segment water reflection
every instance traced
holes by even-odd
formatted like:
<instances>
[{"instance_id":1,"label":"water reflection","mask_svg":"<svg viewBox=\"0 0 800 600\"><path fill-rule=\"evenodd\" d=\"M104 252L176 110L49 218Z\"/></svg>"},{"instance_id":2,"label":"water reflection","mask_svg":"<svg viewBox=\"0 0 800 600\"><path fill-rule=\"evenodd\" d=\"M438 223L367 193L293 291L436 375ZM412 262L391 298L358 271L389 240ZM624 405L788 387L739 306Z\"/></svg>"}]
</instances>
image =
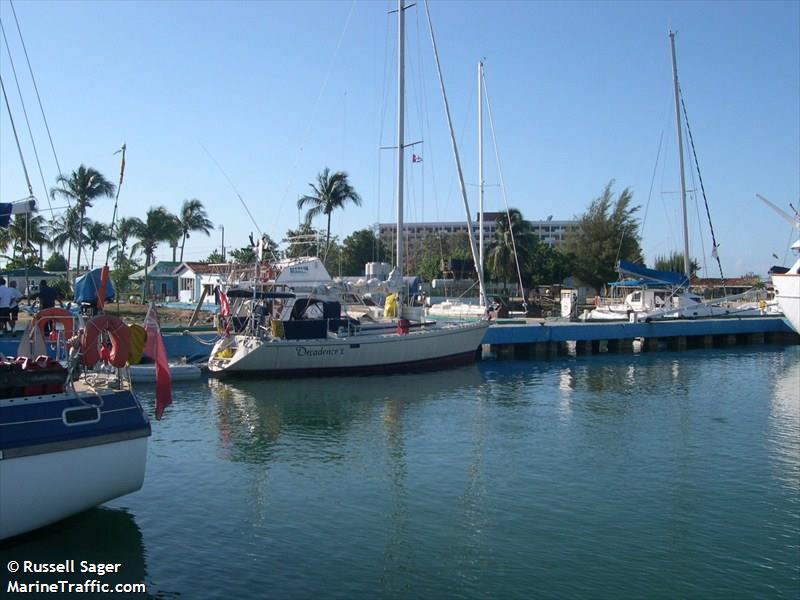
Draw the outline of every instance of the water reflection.
<instances>
[{"instance_id":1,"label":"water reflection","mask_svg":"<svg viewBox=\"0 0 800 600\"><path fill-rule=\"evenodd\" d=\"M768 375L772 389L770 408L770 422L772 430L770 438L773 453L777 459L777 463L783 470L782 478L794 491L800 491L800 352L782 355Z\"/></svg>"},{"instance_id":2,"label":"water reflection","mask_svg":"<svg viewBox=\"0 0 800 600\"><path fill-rule=\"evenodd\" d=\"M274 458L283 438L288 436L311 445L323 460L341 460L336 444L355 426L372 421L377 415L383 420L388 447L396 450L402 438L402 421L406 410L418 403L445 397L450 394L474 396L474 390L485 381L479 369L473 365L441 373L372 377L325 378L259 381L251 380L209 380L209 388L216 402L220 453L224 459L261 464Z\"/></svg>"},{"instance_id":3,"label":"water reflection","mask_svg":"<svg viewBox=\"0 0 800 600\"><path fill-rule=\"evenodd\" d=\"M75 561L76 573L20 573L14 578L21 583L56 583L60 580L82 584L88 579L99 579L111 585L145 582L152 589L152 585L148 580L142 534L132 515L122 509L95 508L37 531L5 541L0 546L0 563L4 566L11 560L21 561L30 560L41 563L61 563L70 559ZM119 572L99 577L93 573L80 573L80 560L92 563L120 563ZM130 594L125 597L140 598L166 598L169 594L161 593L157 595L145 594ZM92 598L101 596L81 593L81 597ZM35 593L27 597L36 597Z\"/></svg>"}]
</instances>

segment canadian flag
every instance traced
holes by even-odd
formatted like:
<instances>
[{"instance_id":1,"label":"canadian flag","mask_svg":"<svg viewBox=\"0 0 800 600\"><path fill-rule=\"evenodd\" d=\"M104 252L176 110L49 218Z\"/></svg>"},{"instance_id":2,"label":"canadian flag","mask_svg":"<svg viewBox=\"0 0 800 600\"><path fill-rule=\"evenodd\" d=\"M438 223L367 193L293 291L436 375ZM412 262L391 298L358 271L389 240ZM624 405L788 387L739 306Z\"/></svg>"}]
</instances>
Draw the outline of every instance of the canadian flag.
<instances>
[{"instance_id":1,"label":"canadian flag","mask_svg":"<svg viewBox=\"0 0 800 600\"><path fill-rule=\"evenodd\" d=\"M422 162L423 159L422 158L420 155L412 154L412 163L417 163Z\"/></svg>"}]
</instances>

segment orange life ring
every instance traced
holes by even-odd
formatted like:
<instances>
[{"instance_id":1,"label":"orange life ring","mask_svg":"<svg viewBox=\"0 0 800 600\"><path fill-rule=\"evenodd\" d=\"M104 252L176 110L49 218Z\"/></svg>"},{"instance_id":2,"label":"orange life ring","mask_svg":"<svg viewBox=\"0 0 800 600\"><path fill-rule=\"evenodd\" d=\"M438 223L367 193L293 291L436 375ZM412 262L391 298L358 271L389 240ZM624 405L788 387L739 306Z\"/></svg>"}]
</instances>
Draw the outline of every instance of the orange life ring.
<instances>
[{"instance_id":1,"label":"orange life ring","mask_svg":"<svg viewBox=\"0 0 800 600\"><path fill-rule=\"evenodd\" d=\"M111 340L112 347L108 357L108 362L118 368L125 366L130 352L130 336L129 329L121 319L110 315L98 315L87 322L81 340L81 350L84 362L91 369L101 358L101 350L97 344L102 332L107 332Z\"/></svg>"},{"instance_id":2,"label":"orange life ring","mask_svg":"<svg viewBox=\"0 0 800 600\"><path fill-rule=\"evenodd\" d=\"M68 339L72 337L74 333L74 317L67 309L53 307L41 310L34 316L34 323L38 328L43 337L45 337L45 329L48 323L53 322L61 323L64 329L64 339Z\"/></svg>"}]
</instances>

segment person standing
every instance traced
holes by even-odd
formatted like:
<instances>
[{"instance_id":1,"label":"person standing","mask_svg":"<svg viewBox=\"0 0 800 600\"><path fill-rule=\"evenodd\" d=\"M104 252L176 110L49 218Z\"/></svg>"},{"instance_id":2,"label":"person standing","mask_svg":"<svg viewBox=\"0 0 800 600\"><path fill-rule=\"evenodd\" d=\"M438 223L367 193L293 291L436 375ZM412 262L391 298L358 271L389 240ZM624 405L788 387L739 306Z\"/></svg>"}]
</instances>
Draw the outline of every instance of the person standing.
<instances>
[{"instance_id":1,"label":"person standing","mask_svg":"<svg viewBox=\"0 0 800 600\"><path fill-rule=\"evenodd\" d=\"M8 326L10 315L10 311L11 295L10 288L7 287L5 278L0 277L0 336L4 336Z\"/></svg>"},{"instance_id":2,"label":"person standing","mask_svg":"<svg viewBox=\"0 0 800 600\"><path fill-rule=\"evenodd\" d=\"M60 300L58 289L49 286L46 280L41 280L39 291L37 295L40 303L39 309L42 310L52 308L54 308L56 300Z\"/></svg>"},{"instance_id":3,"label":"person standing","mask_svg":"<svg viewBox=\"0 0 800 600\"><path fill-rule=\"evenodd\" d=\"M19 300L23 297L17 288L17 281L10 281L8 287L10 295L10 303L9 301L10 308L9 312L10 330L13 334L19 314Z\"/></svg>"}]
</instances>

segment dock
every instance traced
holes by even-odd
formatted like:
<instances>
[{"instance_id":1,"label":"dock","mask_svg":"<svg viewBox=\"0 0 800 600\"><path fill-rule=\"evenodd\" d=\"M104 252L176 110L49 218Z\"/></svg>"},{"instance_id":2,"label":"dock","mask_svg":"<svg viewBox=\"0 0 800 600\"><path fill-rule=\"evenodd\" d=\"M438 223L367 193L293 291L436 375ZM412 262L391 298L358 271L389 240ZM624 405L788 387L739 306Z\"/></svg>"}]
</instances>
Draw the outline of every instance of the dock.
<instances>
[{"instance_id":1,"label":"dock","mask_svg":"<svg viewBox=\"0 0 800 600\"><path fill-rule=\"evenodd\" d=\"M781 316L738 318L661 320L648 323L612 322L593 323L524 319L501 321L489 328L483 341L485 347L499 357L544 357L566 353L589 354L604 352L632 352L636 342L642 351L673 350L722 347L743 344L799 344L800 337Z\"/></svg>"}]
</instances>

